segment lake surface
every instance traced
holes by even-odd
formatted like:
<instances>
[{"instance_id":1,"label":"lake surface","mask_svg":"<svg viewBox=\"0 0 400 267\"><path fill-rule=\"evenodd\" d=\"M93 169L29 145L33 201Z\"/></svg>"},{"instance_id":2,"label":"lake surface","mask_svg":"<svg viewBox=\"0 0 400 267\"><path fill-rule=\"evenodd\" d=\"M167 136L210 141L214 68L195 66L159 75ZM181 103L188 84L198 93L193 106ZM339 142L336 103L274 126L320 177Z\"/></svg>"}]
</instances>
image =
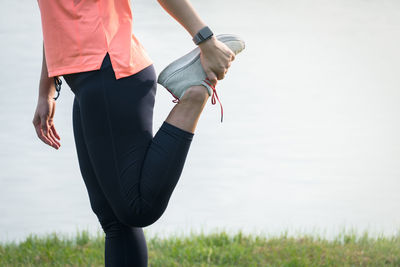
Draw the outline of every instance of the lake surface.
<instances>
[{"instance_id":1,"label":"lake surface","mask_svg":"<svg viewBox=\"0 0 400 267\"><path fill-rule=\"evenodd\" d=\"M218 83L218 92L224 108L224 123L220 123L219 106L208 103L200 120L181 179L162 218L146 229L148 235L213 231L217 229L271 234L307 232L333 235L344 229L354 228L389 235L400 230L400 74L400 2L396 0L339 0L335 1L319 0L250 0L245 2L234 0L192 0L193 4L207 24L217 33L236 33L246 40L246 49L237 56L225 79ZM36 107L42 54L42 37L40 15L36 0L8 1L0 11L0 47L3 54L0 69L0 241L21 240L30 233L42 234L53 231L72 234L77 230L87 229L94 233L101 228L90 207L85 186L80 175L72 131L72 110L73 94L64 81L56 109L55 124L61 139L61 148L57 151L41 142L37 137L31 121ZM134 0L133 4L134 32L154 61L158 73L170 62L193 48L189 34L162 9L156 1ZM154 131L158 129L173 105L171 95L159 85L155 105Z\"/></svg>"}]
</instances>

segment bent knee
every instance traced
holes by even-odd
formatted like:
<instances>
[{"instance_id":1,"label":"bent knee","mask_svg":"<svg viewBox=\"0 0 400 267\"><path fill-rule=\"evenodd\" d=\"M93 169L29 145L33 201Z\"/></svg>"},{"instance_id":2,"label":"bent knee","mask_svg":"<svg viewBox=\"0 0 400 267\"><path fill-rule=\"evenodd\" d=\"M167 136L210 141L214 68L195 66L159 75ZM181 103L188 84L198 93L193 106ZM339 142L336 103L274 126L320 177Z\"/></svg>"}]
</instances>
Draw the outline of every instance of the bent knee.
<instances>
[{"instance_id":1,"label":"bent knee","mask_svg":"<svg viewBox=\"0 0 400 267\"><path fill-rule=\"evenodd\" d=\"M165 210L165 207L152 207L148 205L137 205L132 208L123 210L125 211L121 213L118 216L121 222L129 226L134 227L145 227L150 225L157 221L161 217Z\"/></svg>"},{"instance_id":2,"label":"bent knee","mask_svg":"<svg viewBox=\"0 0 400 267\"><path fill-rule=\"evenodd\" d=\"M126 229L128 226L120 222L121 221L113 220L108 221L106 220L101 220L100 223L103 230L106 235L107 238L120 236L124 234Z\"/></svg>"},{"instance_id":3,"label":"bent knee","mask_svg":"<svg viewBox=\"0 0 400 267\"><path fill-rule=\"evenodd\" d=\"M123 219L123 222L127 225L133 227L146 227L152 224L158 220L161 216L163 212L155 212L151 210L147 210L146 212L138 213L132 213L127 216Z\"/></svg>"},{"instance_id":4,"label":"bent knee","mask_svg":"<svg viewBox=\"0 0 400 267\"><path fill-rule=\"evenodd\" d=\"M104 228L109 231L119 231L115 228L119 226L115 222L115 221L119 222L127 226L134 227L145 227L150 225L157 221L162 215L166 209L166 205L159 205L151 206L142 201L137 201L134 205L130 206L126 205L120 205L114 209L115 219L108 216L108 220L104 218L101 223L104 230Z\"/></svg>"}]
</instances>

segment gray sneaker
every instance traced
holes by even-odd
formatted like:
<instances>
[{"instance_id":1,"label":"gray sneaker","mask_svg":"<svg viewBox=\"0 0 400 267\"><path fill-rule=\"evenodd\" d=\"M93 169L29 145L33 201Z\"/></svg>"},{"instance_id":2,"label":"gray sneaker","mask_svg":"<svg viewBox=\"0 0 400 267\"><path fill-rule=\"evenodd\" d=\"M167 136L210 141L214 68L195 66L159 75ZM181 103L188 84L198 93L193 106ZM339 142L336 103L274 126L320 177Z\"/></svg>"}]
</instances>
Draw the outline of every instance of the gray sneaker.
<instances>
[{"instance_id":1,"label":"gray sneaker","mask_svg":"<svg viewBox=\"0 0 400 267\"><path fill-rule=\"evenodd\" d=\"M174 61L160 72L157 82L167 89L172 94L175 99L174 102L178 102L184 94L186 90L195 85L202 85L206 87L210 96L212 96L211 100L212 104L216 104L215 97L220 102L214 86L212 84L208 79L201 64L200 57L200 50L198 46L190 52ZM230 34L220 34L215 37L229 47L235 55L242 51L245 47L243 39L236 35ZM221 122L222 120L223 111L221 104Z\"/></svg>"}]
</instances>

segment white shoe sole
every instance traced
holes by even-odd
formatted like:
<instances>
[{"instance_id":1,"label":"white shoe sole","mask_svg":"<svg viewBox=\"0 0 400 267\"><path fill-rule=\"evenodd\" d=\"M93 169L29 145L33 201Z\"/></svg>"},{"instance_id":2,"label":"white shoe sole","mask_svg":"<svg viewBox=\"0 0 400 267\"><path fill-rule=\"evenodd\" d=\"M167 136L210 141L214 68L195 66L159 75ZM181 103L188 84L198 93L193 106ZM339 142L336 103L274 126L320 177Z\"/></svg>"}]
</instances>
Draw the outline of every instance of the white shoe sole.
<instances>
[{"instance_id":1,"label":"white shoe sole","mask_svg":"<svg viewBox=\"0 0 400 267\"><path fill-rule=\"evenodd\" d=\"M204 85L208 90L210 96L212 93L212 88L204 81L207 77L201 64L200 57L200 50L198 46L190 52L174 61L162 70L158 77L157 82L164 87L178 100L182 97L186 90L195 85ZM236 54L240 53L245 48L245 44L243 39L236 35L230 34L221 34L216 36L217 39L225 44Z\"/></svg>"}]
</instances>

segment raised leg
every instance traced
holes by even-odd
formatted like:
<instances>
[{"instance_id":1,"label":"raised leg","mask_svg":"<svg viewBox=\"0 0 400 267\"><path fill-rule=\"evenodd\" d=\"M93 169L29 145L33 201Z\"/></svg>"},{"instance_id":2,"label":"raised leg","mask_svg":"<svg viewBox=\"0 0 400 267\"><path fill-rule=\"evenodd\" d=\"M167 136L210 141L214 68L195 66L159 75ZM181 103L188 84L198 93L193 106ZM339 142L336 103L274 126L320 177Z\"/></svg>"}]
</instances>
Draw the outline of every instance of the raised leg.
<instances>
[{"instance_id":1,"label":"raised leg","mask_svg":"<svg viewBox=\"0 0 400 267\"><path fill-rule=\"evenodd\" d=\"M155 101L156 85L156 74L153 66L148 67L136 74L116 80L114 72L110 64L106 60L100 71L92 72L88 77L80 75L69 81L80 105L83 133L91 162L99 184L107 200L120 222L133 227L145 227L155 222L162 215L166 208L171 195L180 177L198 119L208 97L207 88L200 86L191 88L176 106L153 138L152 129L153 109Z\"/></svg>"}]
</instances>

